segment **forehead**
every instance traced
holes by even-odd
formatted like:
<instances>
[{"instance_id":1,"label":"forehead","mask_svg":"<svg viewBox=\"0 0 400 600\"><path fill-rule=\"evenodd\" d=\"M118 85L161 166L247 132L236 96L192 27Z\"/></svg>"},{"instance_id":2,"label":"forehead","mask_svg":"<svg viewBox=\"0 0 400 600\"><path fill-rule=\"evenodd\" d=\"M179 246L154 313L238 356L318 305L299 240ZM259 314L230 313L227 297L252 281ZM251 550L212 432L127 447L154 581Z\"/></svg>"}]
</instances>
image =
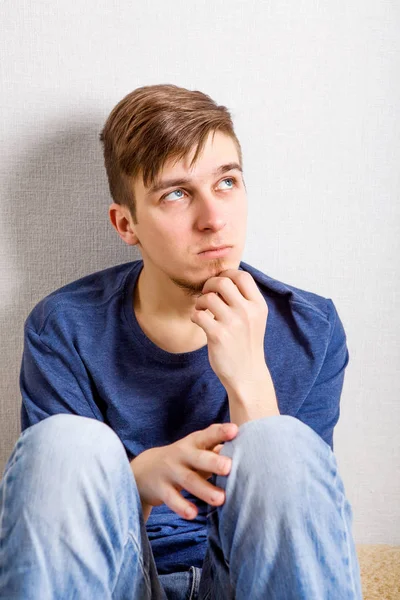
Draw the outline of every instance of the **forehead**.
<instances>
[{"instance_id":1,"label":"forehead","mask_svg":"<svg viewBox=\"0 0 400 600\"><path fill-rule=\"evenodd\" d=\"M198 157L196 162L190 170L190 165L196 150L194 146L187 155L179 160L175 159L170 159L166 161L157 179L161 179L166 173L171 174L191 174L201 176L205 176L215 168L221 162L238 162L239 159L236 145L233 139L226 134L218 131L214 132L210 132L205 142L201 153Z\"/></svg>"},{"instance_id":2,"label":"forehead","mask_svg":"<svg viewBox=\"0 0 400 600\"><path fill-rule=\"evenodd\" d=\"M204 144L203 149L191 169L190 164L196 151L197 146L194 146L187 155L180 159L172 158L167 160L158 174L155 181L149 183L148 187L145 187L141 176L137 178L135 185L137 191L142 194L149 195L157 187L161 189L162 184L167 180L176 179L189 179L194 182L197 180L206 179L213 176L216 168L224 164L231 163L239 163L239 157L237 147L233 139L229 136L216 130L214 137L212 131L208 136Z\"/></svg>"}]
</instances>

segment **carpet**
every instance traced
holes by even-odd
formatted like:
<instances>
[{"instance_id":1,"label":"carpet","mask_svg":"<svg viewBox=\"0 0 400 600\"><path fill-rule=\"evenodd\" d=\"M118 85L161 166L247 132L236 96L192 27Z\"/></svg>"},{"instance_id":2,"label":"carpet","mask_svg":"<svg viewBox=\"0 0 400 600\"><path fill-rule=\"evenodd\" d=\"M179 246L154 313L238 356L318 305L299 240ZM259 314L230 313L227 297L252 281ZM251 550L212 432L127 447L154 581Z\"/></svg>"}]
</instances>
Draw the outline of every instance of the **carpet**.
<instances>
[{"instance_id":1,"label":"carpet","mask_svg":"<svg viewBox=\"0 0 400 600\"><path fill-rule=\"evenodd\" d=\"M363 595L363 600L400 600L400 546L394 546L383 544L356 544L356 549L360 567L360 571Z\"/></svg>"}]
</instances>

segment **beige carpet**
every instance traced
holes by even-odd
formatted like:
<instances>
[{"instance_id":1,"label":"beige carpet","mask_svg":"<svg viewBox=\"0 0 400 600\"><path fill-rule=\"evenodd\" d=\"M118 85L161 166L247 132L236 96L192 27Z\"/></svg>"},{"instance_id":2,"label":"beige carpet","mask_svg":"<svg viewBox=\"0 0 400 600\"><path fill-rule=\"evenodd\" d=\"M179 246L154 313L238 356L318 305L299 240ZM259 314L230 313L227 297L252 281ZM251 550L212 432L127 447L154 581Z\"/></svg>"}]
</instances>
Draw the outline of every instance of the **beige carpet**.
<instances>
[{"instance_id":1,"label":"beige carpet","mask_svg":"<svg viewBox=\"0 0 400 600\"><path fill-rule=\"evenodd\" d=\"M356 544L356 548L359 561L363 596L363 600L400 600L400 546L392 546L384 544Z\"/></svg>"}]
</instances>

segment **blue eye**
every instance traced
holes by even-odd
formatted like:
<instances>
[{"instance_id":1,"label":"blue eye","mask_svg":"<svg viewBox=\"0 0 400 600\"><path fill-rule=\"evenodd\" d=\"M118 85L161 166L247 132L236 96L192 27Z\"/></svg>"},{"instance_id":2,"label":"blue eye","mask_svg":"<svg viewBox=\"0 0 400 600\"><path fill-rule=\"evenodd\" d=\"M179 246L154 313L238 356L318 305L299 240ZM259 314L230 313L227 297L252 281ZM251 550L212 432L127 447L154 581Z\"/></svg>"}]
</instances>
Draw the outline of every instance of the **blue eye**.
<instances>
[{"instance_id":1,"label":"blue eye","mask_svg":"<svg viewBox=\"0 0 400 600\"><path fill-rule=\"evenodd\" d=\"M166 199L172 194L178 194L176 193L184 194L183 190L179 189L176 189L163 196L162 195L161 201L164 202L168 202L170 201ZM222 179L220 183L228 181L232 181L232 185L227 187L231 190L237 180L233 177ZM176 197L171 200L181 199L183 197L182 195L177 198Z\"/></svg>"},{"instance_id":2,"label":"blue eye","mask_svg":"<svg viewBox=\"0 0 400 600\"><path fill-rule=\"evenodd\" d=\"M223 180L221 181L230 181L234 182L236 180L233 178L226 178Z\"/></svg>"},{"instance_id":3,"label":"blue eye","mask_svg":"<svg viewBox=\"0 0 400 600\"><path fill-rule=\"evenodd\" d=\"M175 190L169 193L165 196L163 196L162 200L166 200L171 194L182 193L182 190L178 189L176 190ZM182 197L181 195L180 198Z\"/></svg>"}]
</instances>

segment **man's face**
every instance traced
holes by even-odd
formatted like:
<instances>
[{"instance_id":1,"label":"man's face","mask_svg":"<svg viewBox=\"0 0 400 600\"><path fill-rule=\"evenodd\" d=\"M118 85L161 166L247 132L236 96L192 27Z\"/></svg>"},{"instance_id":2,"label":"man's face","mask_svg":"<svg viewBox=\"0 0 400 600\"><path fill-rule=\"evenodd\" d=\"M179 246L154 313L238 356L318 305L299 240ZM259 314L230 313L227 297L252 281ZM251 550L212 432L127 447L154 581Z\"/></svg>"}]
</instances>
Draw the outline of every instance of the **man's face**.
<instances>
[{"instance_id":1,"label":"man's face","mask_svg":"<svg viewBox=\"0 0 400 600\"><path fill-rule=\"evenodd\" d=\"M212 132L208 137L201 154L191 171L189 167L195 148L186 158L175 163L171 160L166 162L155 183L160 183L160 189L154 190L152 185L145 189L141 176L134 183L137 223L131 225L137 236L145 268L154 276L167 277L190 295L198 295L208 279L229 268L238 269L245 243L247 220L247 197L241 171L232 167L233 162L239 166L239 159L235 143L229 136L217 131L212 140ZM222 256L205 256L200 253L211 246L218 246L231 245L230 250ZM230 164L231 169L217 173L219 167ZM191 180L187 183L176 183L183 178Z\"/></svg>"}]
</instances>

